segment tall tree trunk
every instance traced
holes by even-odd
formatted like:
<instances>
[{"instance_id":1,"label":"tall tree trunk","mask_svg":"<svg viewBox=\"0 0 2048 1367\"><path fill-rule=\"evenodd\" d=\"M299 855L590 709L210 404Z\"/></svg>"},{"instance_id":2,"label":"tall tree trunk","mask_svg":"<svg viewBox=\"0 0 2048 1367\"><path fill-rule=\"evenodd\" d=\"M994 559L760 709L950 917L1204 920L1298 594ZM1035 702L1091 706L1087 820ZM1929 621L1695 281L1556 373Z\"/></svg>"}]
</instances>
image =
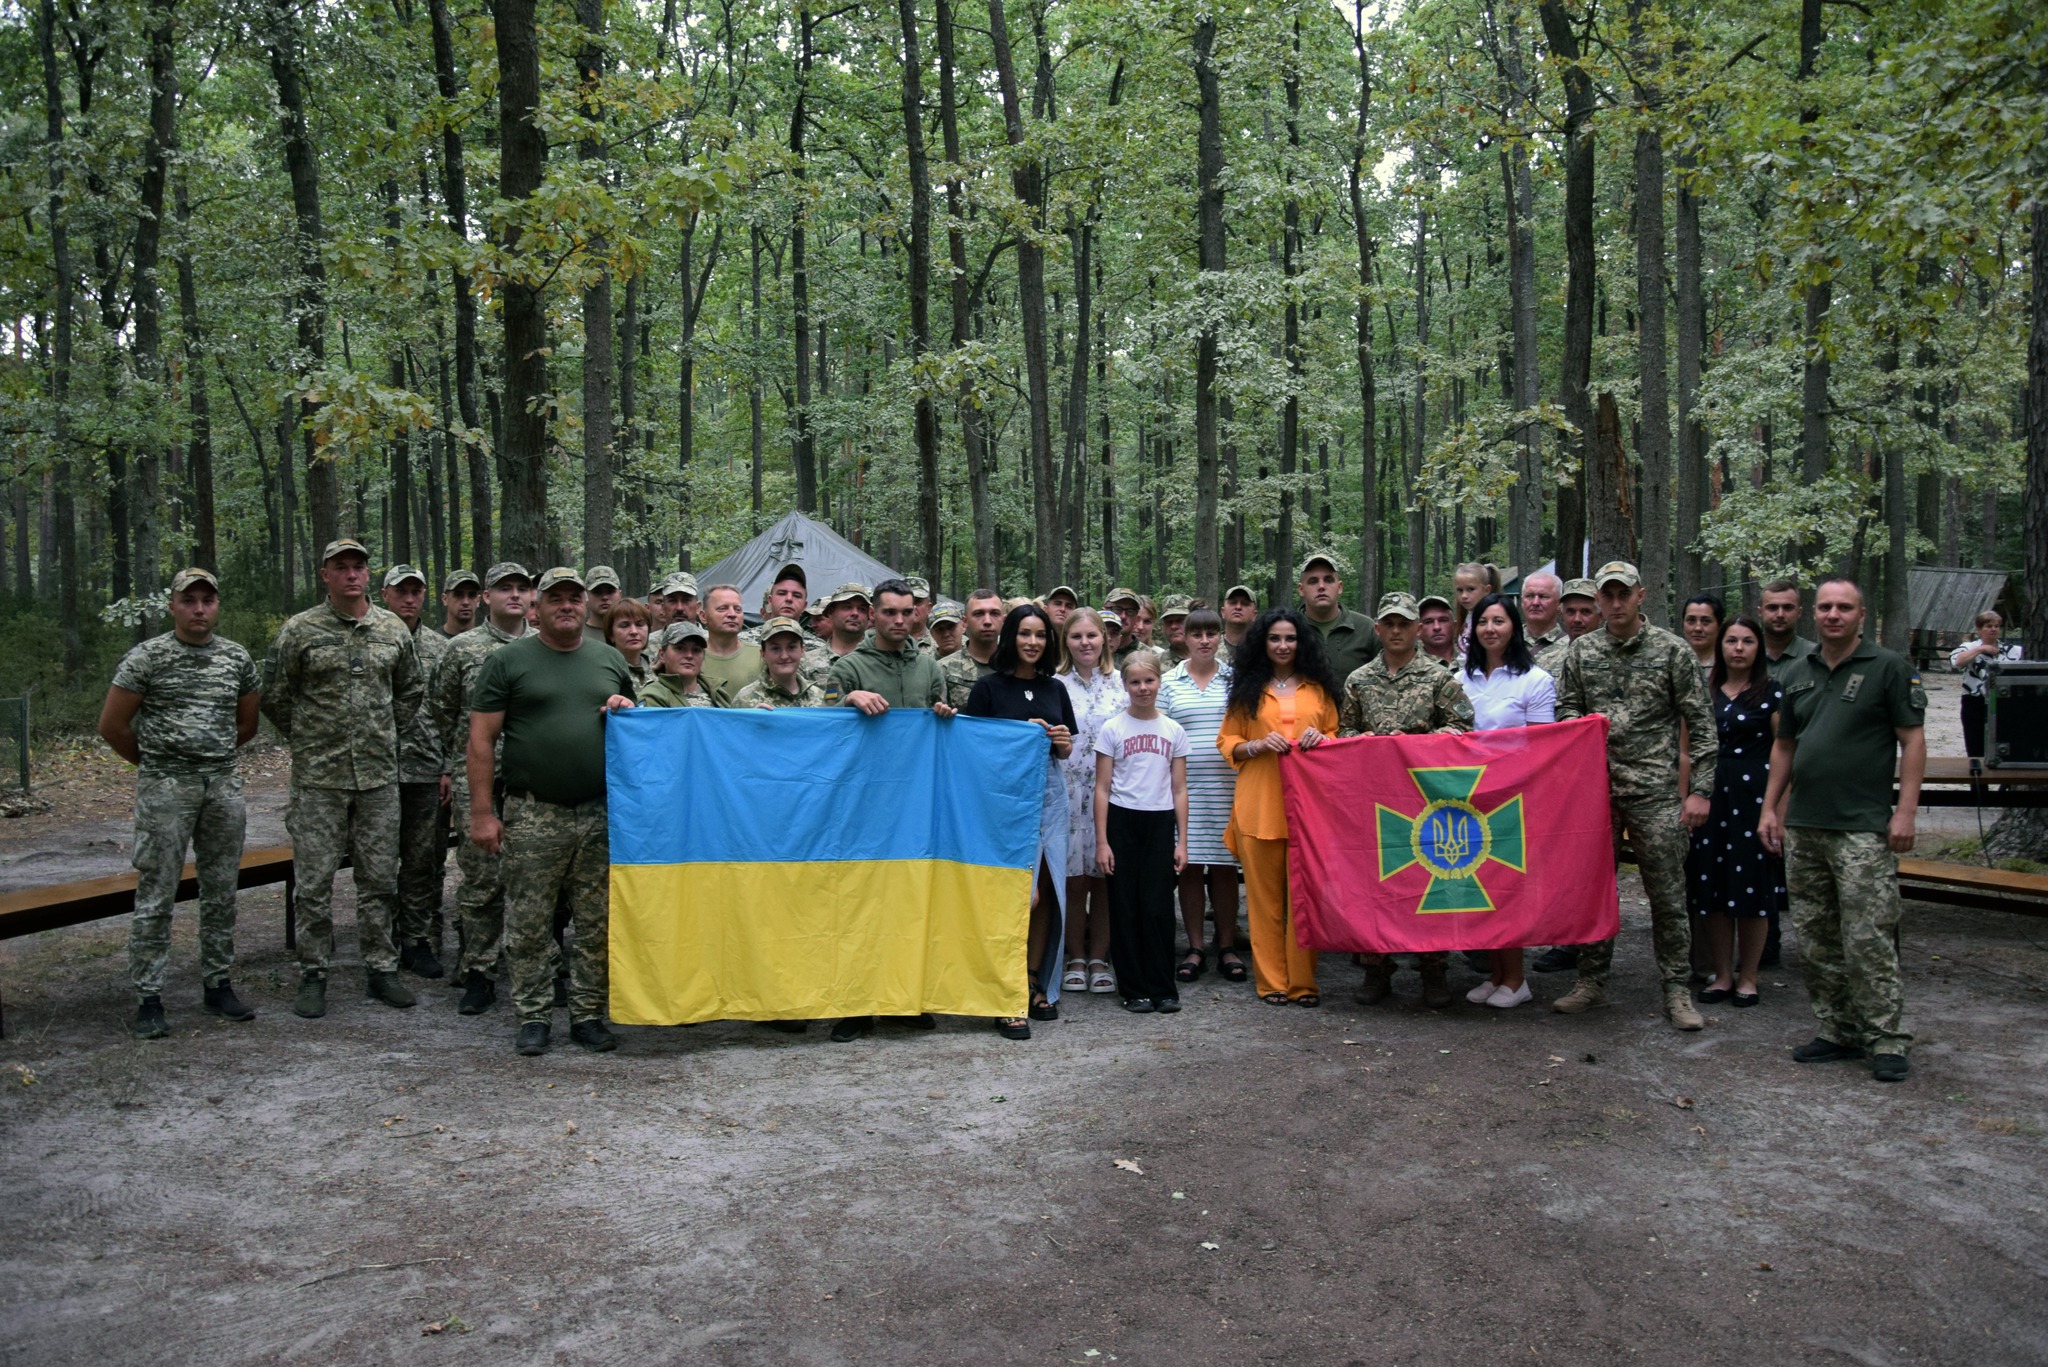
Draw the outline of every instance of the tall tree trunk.
<instances>
[{"instance_id":1,"label":"tall tree trunk","mask_svg":"<svg viewBox=\"0 0 2048 1367\"><path fill-rule=\"evenodd\" d=\"M1419 483L1427 437L1427 382L1426 357L1431 327L1427 254L1429 211L1427 199L1418 198L1414 250L1414 271L1416 350L1413 383L1414 415L1413 434L1404 464L1404 494L1407 507L1407 581L1410 592L1420 592L1425 584L1428 514L1420 498Z\"/></svg>"},{"instance_id":2,"label":"tall tree trunk","mask_svg":"<svg viewBox=\"0 0 2048 1367\"><path fill-rule=\"evenodd\" d=\"M38 38L44 80L47 196L46 203L53 276L53 336L50 375L52 459L51 482L52 525L42 541L46 548L54 535L57 545L57 599L65 678L74 679L84 665L79 621L79 573L70 454L69 394L74 344L75 275L69 244L65 181L65 105L55 46L58 21L55 0L41 0L38 10Z\"/></svg>"},{"instance_id":3,"label":"tall tree trunk","mask_svg":"<svg viewBox=\"0 0 2048 1367\"><path fill-rule=\"evenodd\" d=\"M1641 498L1636 510L1643 582L1650 588L1644 604L1650 622L1669 625L1669 595L1672 585L1671 509L1671 444L1667 358L1664 186L1664 161L1661 134L1653 127L1638 129L1635 150L1635 219L1640 409L1638 447L1641 464ZM1640 16L1645 0L1630 0L1630 21L1640 40ZM1639 98L1652 110L1660 103L1655 87L1642 87Z\"/></svg>"},{"instance_id":4,"label":"tall tree trunk","mask_svg":"<svg viewBox=\"0 0 2048 1367\"><path fill-rule=\"evenodd\" d=\"M1705 560L1695 547L1707 509L1709 485L1706 436L1698 415L1705 343L1705 317L1700 202L1687 180L1694 162L1689 153L1679 155L1680 176L1675 195L1675 287L1677 310L1676 362L1678 390L1678 430L1676 467L1674 472L1676 516L1675 598L1680 604L1703 589Z\"/></svg>"},{"instance_id":5,"label":"tall tree trunk","mask_svg":"<svg viewBox=\"0 0 2048 1367\"><path fill-rule=\"evenodd\" d=\"M1504 141L1500 154L1506 224L1511 345L1507 399L1515 410L1524 413L1538 405L1540 388L1533 176L1528 148ZM1510 559L1526 572L1540 563L1545 496L1541 428L1527 424L1517 434L1516 480L1509 493L1508 538ZM1488 29L1498 63L1505 107L1527 109L1533 106L1519 28L1512 10L1497 26L1490 2L1487 11Z\"/></svg>"},{"instance_id":6,"label":"tall tree trunk","mask_svg":"<svg viewBox=\"0 0 2048 1367\"><path fill-rule=\"evenodd\" d=\"M2025 473L2022 554L2028 611L2025 626L2026 653L2033 658L2048 657L2048 202L2037 200L2030 213L2030 298L2025 401Z\"/></svg>"},{"instance_id":7,"label":"tall tree trunk","mask_svg":"<svg viewBox=\"0 0 2048 1367\"><path fill-rule=\"evenodd\" d=\"M1593 423L1590 383L1595 277L1593 231L1594 207L1594 96L1589 76L1581 66L1580 41L1561 0L1542 0L1539 12L1547 43L1554 55L1565 63L1566 116L1563 129L1566 146L1564 225L1567 271L1561 374L1561 404L1565 416L1578 430L1579 435L1566 443L1565 462L1583 481ZM1583 573L1584 507L1576 495L1560 491L1558 568L1567 579Z\"/></svg>"},{"instance_id":8,"label":"tall tree trunk","mask_svg":"<svg viewBox=\"0 0 2048 1367\"><path fill-rule=\"evenodd\" d=\"M175 0L155 0L150 8L148 38L149 120L138 190L138 215L133 251L133 352L138 379L147 387L165 387L167 373L162 354L163 298L159 270L169 159L176 149L177 94ZM135 589L139 597L152 594L163 576L161 536L163 499L161 483L162 442L146 434L136 449L133 469L135 521ZM149 633L149 618L138 621L138 635Z\"/></svg>"},{"instance_id":9,"label":"tall tree trunk","mask_svg":"<svg viewBox=\"0 0 2048 1367\"><path fill-rule=\"evenodd\" d=\"M545 405L548 395L545 305L536 267L518 260L523 235L517 217L543 181L547 144L538 120L539 52L534 0L496 0L495 33L499 68L500 192L510 209L500 244L509 263L503 286L503 342L504 438L500 462L504 491L502 518L505 553L532 567L545 562L548 545Z\"/></svg>"},{"instance_id":10,"label":"tall tree trunk","mask_svg":"<svg viewBox=\"0 0 2048 1367\"><path fill-rule=\"evenodd\" d=\"M1201 294L1208 299L1221 291L1221 274L1226 268L1222 186L1223 156L1220 117L1220 82L1215 59L1217 25L1213 14L1201 18L1194 33L1193 50L1199 117L1197 150L1199 266L1203 277ZM1205 320L1197 341L1195 412L1197 460L1194 544L1195 594L1216 603L1220 601L1217 488L1220 474L1218 388L1220 339L1218 323L1211 316Z\"/></svg>"},{"instance_id":11,"label":"tall tree trunk","mask_svg":"<svg viewBox=\"0 0 2048 1367\"><path fill-rule=\"evenodd\" d=\"M176 263L186 391L190 416L190 434L187 449L187 475L192 501L192 563L210 570L219 570L212 438L205 350L197 304L192 255L186 232L191 210L186 185L182 177L174 189L174 207L181 234Z\"/></svg>"},{"instance_id":12,"label":"tall tree trunk","mask_svg":"<svg viewBox=\"0 0 2048 1367\"><path fill-rule=\"evenodd\" d=\"M584 350L582 368L583 432L583 564L613 562L614 483L613 460L615 437L613 406L614 363L612 283L609 267L602 267L583 291ZM576 18L586 35L577 55L579 84L578 113L583 125L578 156L602 177L604 112L599 91L607 63L603 42L604 0L576 0ZM589 245L591 254L602 257L609 245L601 236Z\"/></svg>"},{"instance_id":13,"label":"tall tree trunk","mask_svg":"<svg viewBox=\"0 0 2048 1367\"><path fill-rule=\"evenodd\" d=\"M1357 251L1358 289L1354 307L1357 364L1361 411L1361 447L1360 601L1366 612L1375 611L1381 587L1379 569L1382 553L1377 484L1378 447L1375 362L1372 333L1371 308L1376 244L1366 217L1363 183L1371 168L1367 167L1369 118L1372 83L1369 56L1363 40L1363 5L1354 7L1354 46L1358 64L1358 95L1357 118L1347 180Z\"/></svg>"},{"instance_id":14,"label":"tall tree trunk","mask_svg":"<svg viewBox=\"0 0 2048 1367\"><path fill-rule=\"evenodd\" d=\"M317 448L311 423L320 405L302 395L305 384L325 363L326 292L322 243L323 231L317 160L305 112L299 7L290 0L269 0L267 45L270 65L278 93L281 134L294 211L296 353L292 364L302 389L297 416L305 469L311 539L320 548L340 534L338 478L332 462Z\"/></svg>"},{"instance_id":15,"label":"tall tree trunk","mask_svg":"<svg viewBox=\"0 0 2048 1367\"><path fill-rule=\"evenodd\" d=\"M990 34L1003 107L1006 136L1010 147L1012 188L1028 220L1017 244L1019 296L1029 415L1030 464L1035 528L1033 569L1035 586L1041 591L1058 581L1060 567L1059 510L1056 504L1057 476L1051 446L1049 382L1047 368L1044 257L1040 240L1044 227L1043 174L1034 154L1026 152L1027 140L1013 54L1003 11L1004 0L989 0Z\"/></svg>"},{"instance_id":16,"label":"tall tree trunk","mask_svg":"<svg viewBox=\"0 0 2048 1367\"><path fill-rule=\"evenodd\" d=\"M471 512L471 542L475 566L479 572L494 561L492 526L492 452L478 441L484 423L479 408L475 301L467 273L451 268L455 324L455 392L462 423ZM450 231L466 244L468 231L464 142L459 128L451 116L442 129L442 194ZM455 68L451 22L446 0L428 0L437 90L445 106L452 108L464 93ZM451 476L449 493L455 498L457 487Z\"/></svg>"},{"instance_id":17,"label":"tall tree trunk","mask_svg":"<svg viewBox=\"0 0 2048 1367\"><path fill-rule=\"evenodd\" d=\"M751 484L751 507L754 518L753 530L757 533L761 530L763 503L764 452L763 389L760 363L762 294L761 283L761 233L758 227L750 228L751 284L751 347L749 355L749 397L752 465Z\"/></svg>"},{"instance_id":18,"label":"tall tree trunk","mask_svg":"<svg viewBox=\"0 0 2048 1367\"><path fill-rule=\"evenodd\" d=\"M982 435L981 416L972 381L963 368L957 405L968 477L973 536L976 587L993 587L998 584L993 507L988 486L988 460ZM950 342L955 354L962 352L970 341L973 306L965 242L966 206L963 185L956 171L946 181L951 318ZM950 169L962 164L957 119L955 29L950 0L936 0L936 37L940 61L940 109L945 158Z\"/></svg>"},{"instance_id":19,"label":"tall tree trunk","mask_svg":"<svg viewBox=\"0 0 2048 1367\"><path fill-rule=\"evenodd\" d=\"M808 514L818 511L819 488L815 441L811 417L810 354L811 332L806 228L808 213L805 155L808 83L812 59L813 16L807 2L799 3L799 41L795 59L795 88L788 139L791 160L790 175L795 188L790 216L791 302L795 397L792 457L796 475L798 508Z\"/></svg>"},{"instance_id":20,"label":"tall tree trunk","mask_svg":"<svg viewBox=\"0 0 2048 1367\"><path fill-rule=\"evenodd\" d=\"M1305 382L1305 362L1301 339L1302 304L1297 283L1302 246L1300 197L1295 185L1295 164L1301 154L1300 112L1301 108L1302 40L1299 9L1293 16L1291 57L1282 77L1287 106L1287 165L1285 171L1286 198L1283 208L1282 266L1285 294L1282 349L1289 385L1282 411L1280 433L1280 471L1282 482L1273 564L1276 581L1291 574L1294 558L1294 480L1299 454L1300 428L1300 392Z\"/></svg>"},{"instance_id":21,"label":"tall tree trunk","mask_svg":"<svg viewBox=\"0 0 2048 1367\"><path fill-rule=\"evenodd\" d=\"M1804 484L1811 488L1828 474L1830 427L1829 396L1830 371L1827 332L1832 293L1830 280L1810 284L1805 291L1802 339L1801 471ZM1823 0L1801 0L1799 81L1804 82L1814 76L1824 36ZM1810 541L1800 549L1802 557L1810 562L1822 550L1819 541ZM1801 110L1801 124L1812 124L1819 118L1818 106L1810 104Z\"/></svg>"},{"instance_id":22,"label":"tall tree trunk","mask_svg":"<svg viewBox=\"0 0 2048 1367\"><path fill-rule=\"evenodd\" d=\"M1611 393L1603 391L1598 397L1592 440L1588 449L1586 479L1591 559L1595 565L1614 559L1634 560L1637 552L1629 473L1618 408Z\"/></svg>"},{"instance_id":23,"label":"tall tree trunk","mask_svg":"<svg viewBox=\"0 0 2048 1367\"><path fill-rule=\"evenodd\" d=\"M909 230L908 290L911 316L911 360L915 391L914 431L918 458L917 491L918 521L924 577L936 585L941 579L941 534L937 415L928 386L919 371L931 349L930 296L931 253L930 248L931 190L924 138L922 95L923 58L920 51L917 0L898 0L898 17L903 39L902 102L911 195Z\"/></svg>"},{"instance_id":24,"label":"tall tree trunk","mask_svg":"<svg viewBox=\"0 0 2048 1367\"><path fill-rule=\"evenodd\" d=\"M1104 273L1103 254L1098 252L1094 261L1096 308L1096 383L1101 479L1100 511L1104 573L1113 584L1122 577L1117 532L1117 502L1108 381L1108 341L1107 308L1104 292Z\"/></svg>"},{"instance_id":25,"label":"tall tree trunk","mask_svg":"<svg viewBox=\"0 0 2048 1367\"><path fill-rule=\"evenodd\" d=\"M1072 471L1071 504L1065 516L1068 561L1064 580L1077 584L1082 575L1082 545L1086 524L1087 452L1086 448L1088 375L1093 349L1091 329L1093 302L1092 256L1094 243L1091 219L1095 208L1091 204L1081 224L1069 228L1069 236L1074 245L1073 261L1076 309L1076 333L1065 410L1064 430L1063 487L1068 469Z\"/></svg>"}]
</instances>

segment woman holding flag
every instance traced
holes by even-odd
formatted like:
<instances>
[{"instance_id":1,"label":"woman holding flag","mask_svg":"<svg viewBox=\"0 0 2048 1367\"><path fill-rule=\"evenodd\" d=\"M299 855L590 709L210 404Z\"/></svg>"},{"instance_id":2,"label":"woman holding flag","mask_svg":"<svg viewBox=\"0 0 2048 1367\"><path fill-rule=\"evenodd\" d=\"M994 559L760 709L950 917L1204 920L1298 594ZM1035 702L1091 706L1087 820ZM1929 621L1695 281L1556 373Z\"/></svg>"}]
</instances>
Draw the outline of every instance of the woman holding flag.
<instances>
[{"instance_id":1,"label":"woman holding flag","mask_svg":"<svg viewBox=\"0 0 2048 1367\"><path fill-rule=\"evenodd\" d=\"M1535 663L1526 640L1522 618L1514 601L1496 592L1480 598L1473 609L1470 638L1466 644L1464 689L1474 712L1474 731L1522 727L1555 721L1555 680ZM1490 949L1490 977L1467 993L1468 1001L1504 1009L1527 1003L1533 995L1525 980L1522 947Z\"/></svg>"},{"instance_id":2,"label":"woman holding flag","mask_svg":"<svg viewBox=\"0 0 2048 1367\"><path fill-rule=\"evenodd\" d=\"M1309 749L1337 730L1339 685L1330 668L1320 634L1293 608L1272 608L1255 620L1235 656L1225 718L1215 744L1238 774L1226 843L1243 870L1256 990L1267 1004L1321 1005L1316 985L1316 952L1300 946L1291 922L1288 887L1288 829L1278 757L1296 748Z\"/></svg>"}]
</instances>

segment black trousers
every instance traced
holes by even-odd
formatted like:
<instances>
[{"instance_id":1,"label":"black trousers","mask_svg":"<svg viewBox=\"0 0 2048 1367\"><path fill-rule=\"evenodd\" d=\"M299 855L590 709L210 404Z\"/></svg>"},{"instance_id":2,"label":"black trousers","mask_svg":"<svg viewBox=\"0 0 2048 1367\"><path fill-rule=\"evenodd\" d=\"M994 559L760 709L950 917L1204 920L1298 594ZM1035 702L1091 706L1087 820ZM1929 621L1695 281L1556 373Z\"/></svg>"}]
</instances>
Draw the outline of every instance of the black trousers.
<instances>
[{"instance_id":1,"label":"black trousers","mask_svg":"<svg viewBox=\"0 0 2048 1367\"><path fill-rule=\"evenodd\" d=\"M1123 999L1178 997L1173 971L1176 919L1173 856L1176 829L1175 812L1127 809L1111 804L1105 824L1116 871L1106 879L1112 960Z\"/></svg>"},{"instance_id":2,"label":"black trousers","mask_svg":"<svg viewBox=\"0 0 2048 1367\"><path fill-rule=\"evenodd\" d=\"M1961 699L1961 721L1964 737L1966 757L1982 757L1985 752L1985 733L1987 717L1987 700L1982 694L1965 694Z\"/></svg>"}]
</instances>

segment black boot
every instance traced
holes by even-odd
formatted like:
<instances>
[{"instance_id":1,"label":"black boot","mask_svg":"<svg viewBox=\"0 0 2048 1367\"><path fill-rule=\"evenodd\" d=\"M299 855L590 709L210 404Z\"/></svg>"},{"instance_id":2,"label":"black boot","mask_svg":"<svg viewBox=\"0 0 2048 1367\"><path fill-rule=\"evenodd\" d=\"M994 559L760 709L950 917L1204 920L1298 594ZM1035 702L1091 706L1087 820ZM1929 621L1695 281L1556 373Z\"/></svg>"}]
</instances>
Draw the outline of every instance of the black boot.
<instances>
[{"instance_id":1,"label":"black boot","mask_svg":"<svg viewBox=\"0 0 2048 1367\"><path fill-rule=\"evenodd\" d=\"M573 1023L571 1029L571 1041L592 1052L608 1052L617 1049L617 1039L602 1020L594 1018Z\"/></svg>"},{"instance_id":2,"label":"black boot","mask_svg":"<svg viewBox=\"0 0 2048 1367\"><path fill-rule=\"evenodd\" d=\"M550 1041L551 1029L547 1022L530 1022L520 1025L515 1046L518 1054L524 1056L539 1056L546 1052Z\"/></svg>"},{"instance_id":3,"label":"black boot","mask_svg":"<svg viewBox=\"0 0 2048 1367\"><path fill-rule=\"evenodd\" d=\"M466 1015L480 1014L494 1004L497 996L493 980L488 975L472 969L466 976L464 993L458 1006L459 1013Z\"/></svg>"},{"instance_id":4,"label":"black boot","mask_svg":"<svg viewBox=\"0 0 2048 1367\"><path fill-rule=\"evenodd\" d=\"M432 944L427 940L421 939L412 942L401 951L400 967L424 979L438 979L444 976L445 970L435 954Z\"/></svg>"},{"instance_id":5,"label":"black boot","mask_svg":"<svg viewBox=\"0 0 2048 1367\"><path fill-rule=\"evenodd\" d=\"M368 971L366 978L366 996L395 1008L410 1008L416 1004L416 996L403 984L397 972Z\"/></svg>"},{"instance_id":6,"label":"black boot","mask_svg":"<svg viewBox=\"0 0 2048 1367\"><path fill-rule=\"evenodd\" d=\"M229 980L223 979L217 984L204 990L203 1007L210 1013L231 1021L242 1022L253 1020L256 1013L240 1001L235 993Z\"/></svg>"},{"instance_id":7,"label":"black boot","mask_svg":"<svg viewBox=\"0 0 2048 1367\"><path fill-rule=\"evenodd\" d=\"M138 1039L152 1040L166 1038L170 1033L160 996L152 995L142 998L131 1024L131 1033Z\"/></svg>"}]
</instances>

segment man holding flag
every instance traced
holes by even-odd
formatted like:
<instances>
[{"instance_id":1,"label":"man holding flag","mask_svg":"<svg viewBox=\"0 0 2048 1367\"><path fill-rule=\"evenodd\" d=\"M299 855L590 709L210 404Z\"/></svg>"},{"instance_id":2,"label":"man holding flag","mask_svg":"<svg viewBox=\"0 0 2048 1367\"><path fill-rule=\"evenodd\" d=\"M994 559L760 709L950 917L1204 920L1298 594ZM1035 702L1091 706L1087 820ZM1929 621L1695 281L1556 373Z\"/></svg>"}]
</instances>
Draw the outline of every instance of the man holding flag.
<instances>
[{"instance_id":1,"label":"man holding flag","mask_svg":"<svg viewBox=\"0 0 2048 1367\"><path fill-rule=\"evenodd\" d=\"M1626 828L1651 909L1655 954L1661 976L1667 1017L1676 1029L1693 1031L1705 1025L1689 993L1690 941L1683 882L1690 830L1708 819L1718 745L1715 715L1690 646L1676 635L1648 623L1640 611L1646 594L1635 565L1613 560L1593 576L1603 626L1574 641L1566 652L1558 685L1556 716L1562 721L1599 713L1609 718L1608 753L1611 817L1616 833ZM1580 948L1577 985L1552 1005L1557 1012L1577 1014L1604 1003L1615 941L1611 938ZM1680 803L1679 723L1684 722L1690 757L1687 791Z\"/></svg>"}]
</instances>

